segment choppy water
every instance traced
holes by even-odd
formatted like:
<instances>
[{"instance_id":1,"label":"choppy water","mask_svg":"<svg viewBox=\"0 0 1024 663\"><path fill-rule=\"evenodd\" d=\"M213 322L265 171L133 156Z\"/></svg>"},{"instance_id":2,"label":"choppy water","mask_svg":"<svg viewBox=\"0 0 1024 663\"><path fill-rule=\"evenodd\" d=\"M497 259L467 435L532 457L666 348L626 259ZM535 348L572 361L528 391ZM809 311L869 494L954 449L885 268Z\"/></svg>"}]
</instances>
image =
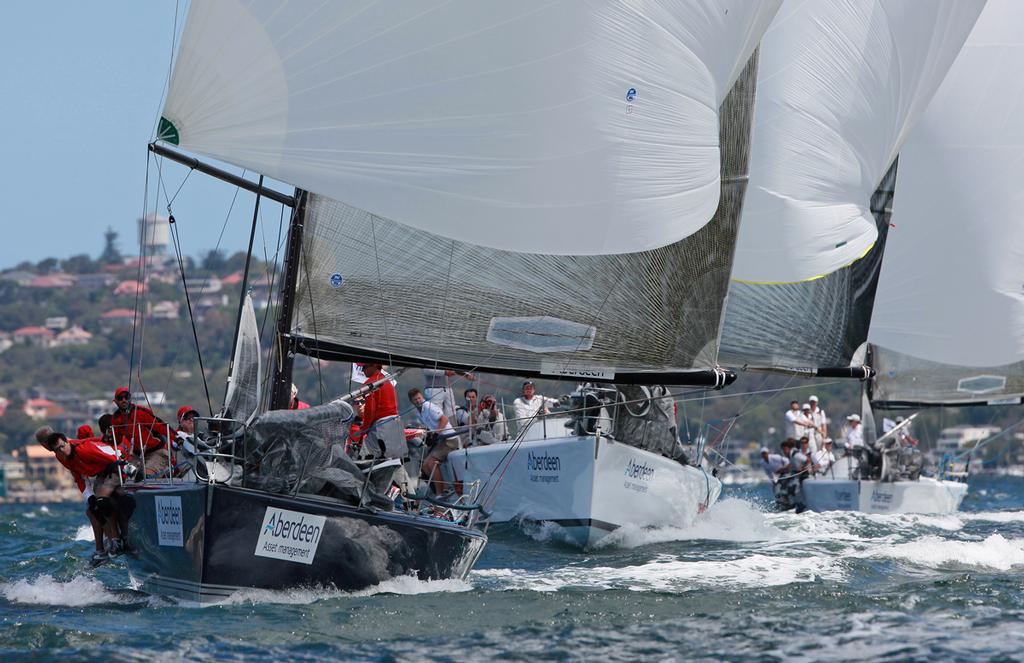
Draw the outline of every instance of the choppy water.
<instances>
[{"instance_id":1,"label":"choppy water","mask_svg":"<svg viewBox=\"0 0 1024 663\"><path fill-rule=\"evenodd\" d=\"M562 545L551 530L496 532L469 581L424 582L400 578L358 595L330 591L250 592L227 605L203 609L184 607L130 589L125 569L114 564L92 573L84 570L92 536L77 505L0 507L0 660L69 657L74 660L318 660L611 660L744 659L1021 660L1024 650L1024 478L974 478L962 512L951 516L873 516L854 514L767 514L768 488L729 492L693 529L621 530L606 548L585 554Z\"/></svg>"}]
</instances>

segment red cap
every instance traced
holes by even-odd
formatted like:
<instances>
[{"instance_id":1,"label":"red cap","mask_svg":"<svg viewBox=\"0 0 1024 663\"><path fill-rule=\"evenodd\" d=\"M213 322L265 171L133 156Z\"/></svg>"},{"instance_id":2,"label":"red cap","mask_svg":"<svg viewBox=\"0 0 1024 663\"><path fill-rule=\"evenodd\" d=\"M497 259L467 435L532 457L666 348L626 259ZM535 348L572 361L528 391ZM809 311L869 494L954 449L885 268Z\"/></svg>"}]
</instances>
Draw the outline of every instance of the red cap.
<instances>
[{"instance_id":1,"label":"red cap","mask_svg":"<svg viewBox=\"0 0 1024 663\"><path fill-rule=\"evenodd\" d=\"M115 400L120 394L125 393L130 395L130 390L125 386L120 386L115 390L114 395Z\"/></svg>"},{"instance_id":2,"label":"red cap","mask_svg":"<svg viewBox=\"0 0 1024 663\"><path fill-rule=\"evenodd\" d=\"M77 431L77 439L83 439L90 438L94 436L94 432L89 424L80 425Z\"/></svg>"},{"instance_id":3,"label":"red cap","mask_svg":"<svg viewBox=\"0 0 1024 663\"><path fill-rule=\"evenodd\" d=\"M191 412L198 416L199 412L190 406L184 405L179 408L177 412L177 421L180 423L185 415Z\"/></svg>"}]
</instances>

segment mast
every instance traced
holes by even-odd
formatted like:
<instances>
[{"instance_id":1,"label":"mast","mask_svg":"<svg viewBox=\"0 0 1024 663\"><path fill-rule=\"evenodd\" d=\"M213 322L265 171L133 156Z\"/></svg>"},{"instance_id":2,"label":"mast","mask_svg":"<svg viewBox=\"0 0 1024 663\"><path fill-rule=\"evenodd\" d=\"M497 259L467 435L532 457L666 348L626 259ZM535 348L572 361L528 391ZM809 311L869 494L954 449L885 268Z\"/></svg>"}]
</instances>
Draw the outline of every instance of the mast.
<instances>
[{"instance_id":1,"label":"mast","mask_svg":"<svg viewBox=\"0 0 1024 663\"><path fill-rule=\"evenodd\" d=\"M285 259L283 267L284 273L280 294L275 339L275 354L277 359L273 365L273 373L271 381L271 392L269 409L287 409L290 400L293 368L295 352L295 340L290 334L294 308L305 217L308 199L308 192L296 188L294 197L295 203L289 227Z\"/></svg>"}]
</instances>

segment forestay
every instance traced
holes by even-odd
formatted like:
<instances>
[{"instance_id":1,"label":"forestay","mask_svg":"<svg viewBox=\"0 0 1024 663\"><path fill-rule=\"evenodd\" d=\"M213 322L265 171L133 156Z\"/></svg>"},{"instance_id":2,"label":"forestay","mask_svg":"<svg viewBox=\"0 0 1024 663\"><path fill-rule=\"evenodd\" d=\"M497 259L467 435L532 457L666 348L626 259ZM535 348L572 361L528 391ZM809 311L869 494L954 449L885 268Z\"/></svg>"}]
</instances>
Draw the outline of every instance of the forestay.
<instances>
[{"instance_id":1,"label":"forestay","mask_svg":"<svg viewBox=\"0 0 1024 663\"><path fill-rule=\"evenodd\" d=\"M907 2L903 1L829 2L785 3L763 39L751 153L751 170L722 336L722 363L784 369L849 365L866 339L897 168L893 161L907 133L933 95L981 9L982 2Z\"/></svg>"},{"instance_id":2,"label":"forestay","mask_svg":"<svg viewBox=\"0 0 1024 663\"><path fill-rule=\"evenodd\" d=\"M159 132L161 139L346 203L353 208L445 238L527 254L598 255L656 250L698 233L714 215L721 194L718 109L779 5L745 0L681 0L601 2L483 1L335 2L302 11L280 0L193 0L182 39Z\"/></svg>"},{"instance_id":3,"label":"forestay","mask_svg":"<svg viewBox=\"0 0 1024 663\"><path fill-rule=\"evenodd\" d=\"M912 404L1019 402L1024 390L1024 206L1024 159L1024 39L1019 27L1024 24L1024 6L1014 1L990 1L922 120L909 137L900 157L900 178L893 211L895 226L889 237L869 336L878 373L873 401Z\"/></svg>"}]
</instances>

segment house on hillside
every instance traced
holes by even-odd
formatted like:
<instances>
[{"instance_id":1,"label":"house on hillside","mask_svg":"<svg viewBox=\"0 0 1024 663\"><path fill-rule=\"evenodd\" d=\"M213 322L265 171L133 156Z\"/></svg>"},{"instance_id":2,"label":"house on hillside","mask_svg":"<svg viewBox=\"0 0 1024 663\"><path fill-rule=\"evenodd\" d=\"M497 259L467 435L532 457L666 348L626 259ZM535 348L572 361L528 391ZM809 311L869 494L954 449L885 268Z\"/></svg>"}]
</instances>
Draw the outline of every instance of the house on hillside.
<instances>
[{"instance_id":1,"label":"house on hillside","mask_svg":"<svg viewBox=\"0 0 1024 663\"><path fill-rule=\"evenodd\" d=\"M65 316L52 316L45 319L43 326L56 333L67 328L68 324L68 318Z\"/></svg>"},{"instance_id":2,"label":"house on hillside","mask_svg":"<svg viewBox=\"0 0 1024 663\"><path fill-rule=\"evenodd\" d=\"M91 340L93 335L79 326L75 325L57 334L55 339L53 345L59 347L76 346L87 345Z\"/></svg>"},{"instance_id":3,"label":"house on hillside","mask_svg":"<svg viewBox=\"0 0 1024 663\"><path fill-rule=\"evenodd\" d=\"M74 278L71 274L58 273L42 276L38 276L25 285L28 287L37 288L68 288L74 286Z\"/></svg>"},{"instance_id":4,"label":"house on hillside","mask_svg":"<svg viewBox=\"0 0 1024 663\"><path fill-rule=\"evenodd\" d=\"M65 409L53 401L43 398L33 398L27 400L23 407L23 412L32 419L37 420L45 420L54 418L64 414Z\"/></svg>"},{"instance_id":5,"label":"house on hillside","mask_svg":"<svg viewBox=\"0 0 1024 663\"><path fill-rule=\"evenodd\" d=\"M102 333L107 334L117 328L130 327L133 325L136 316L132 310L123 308L117 308L104 312L100 317L100 327Z\"/></svg>"},{"instance_id":6,"label":"house on hillside","mask_svg":"<svg viewBox=\"0 0 1024 663\"><path fill-rule=\"evenodd\" d=\"M178 319L181 303L167 300L163 300L155 304L151 304L149 308L149 317L156 319Z\"/></svg>"},{"instance_id":7,"label":"house on hillside","mask_svg":"<svg viewBox=\"0 0 1024 663\"><path fill-rule=\"evenodd\" d=\"M91 274L80 274L75 276L75 287L84 290L91 291L107 289L116 282L116 278L110 274L102 273L93 273Z\"/></svg>"},{"instance_id":8,"label":"house on hillside","mask_svg":"<svg viewBox=\"0 0 1024 663\"><path fill-rule=\"evenodd\" d=\"M48 489L69 489L75 487L73 475L60 464L55 455L37 444L31 443L23 448L15 451L15 457L23 462L25 466L25 476L27 480L38 482Z\"/></svg>"},{"instance_id":9,"label":"house on hillside","mask_svg":"<svg viewBox=\"0 0 1024 663\"><path fill-rule=\"evenodd\" d=\"M134 297L137 293L142 294L148 292L148 284L139 282L135 280L124 280L119 283L112 293L117 296L130 296Z\"/></svg>"},{"instance_id":10,"label":"house on hillside","mask_svg":"<svg viewBox=\"0 0 1024 663\"><path fill-rule=\"evenodd\" d=\"M39 275L23 270L12 270L0 273L0 280L9 281L13 282L21 286L26 286L35 279Z\"/></svg>"},{"instance_id":11,"label":"house on hillside","mask_svg":"<svg viewBox=\"0 0 1024 663\"><path fill-rule=\"evenodd\" d=\"M216 277L193 277L186 279L185 284L191 297L196 297L202 295L208 295L218 293L222 290L222 283L220 279Z\"/></svg>"},{"instance_id":12,"label":"house on hillside","mask_svg":"<svg viewBox=\"0 0 1024 663\"><path fill-rule=\"evenodd\" d=\"M241 283L244 277L244 271L237 271L229 275L225 276L220 279L223 286L235 286Z\"/></svg>"},{"instance_id":13,"label":"house on hillside","mask_svg":"<svg viewBox=\"0 0 1024 663\"><path fill-rule=\"evenodd\" d=\"M12 339L12 335L8 332L0 331L0 354L13 346L14 342Z\"/></svg>"},{"instance_id":14,"label":"house on hillside","mask_svg":"<svg viewBox=\"0 0 1024 663\"><path fill-rule=\"evenodd\" d=\"M12 333L13 343L38 347L50 347L55 336L53 332L45 327L33 326L19 328Z\"/></svg>"}]
</instances>

